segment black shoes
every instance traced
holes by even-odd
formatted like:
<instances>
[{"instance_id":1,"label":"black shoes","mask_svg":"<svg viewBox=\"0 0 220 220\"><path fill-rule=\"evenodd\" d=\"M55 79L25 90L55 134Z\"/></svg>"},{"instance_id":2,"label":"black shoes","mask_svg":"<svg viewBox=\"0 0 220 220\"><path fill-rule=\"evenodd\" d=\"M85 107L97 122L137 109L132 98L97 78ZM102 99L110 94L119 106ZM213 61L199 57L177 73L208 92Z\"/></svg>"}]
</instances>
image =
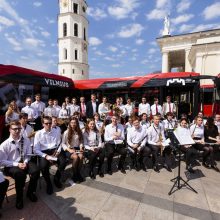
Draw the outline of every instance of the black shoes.
<instances>
[{"instance_id":1,"label":"black shoes","mask_svg":"<svg viewBox=\"0 0 220 220\"><path fill-rule=\"evenodd\" d=\"M212 165L211 168L213 168L215 171L220 172L219 168L215 165Z\"/></svg>"},{"instance_id":2,"label":"black shoes","mask_svg":"<svg viewBox=\"0 0 220 220\"><path fill-rule=\"evenodd\" d=\"M96 177L94 173L92 172L90 172L90 178L94 180L95 178L96 180Z\"/></svg>"},{"instance_id":3,"label":"black shoes","mask_svg":"<svg viewBox=\"0 0 220 220\"><path fill-rule=\"evenodd\" d=\"M172 169L166 164L164 164L164 166L167 170L168 172L172 172Z\"/></svg>"},{"instance_id":4,"label":"black shoes","mask_svg":"<svg viewBox=\"0 0 220 220\"><path fill-rule=\"evenodd\" d=\"M48 195L54 194L53 193L53 188L51 184L47 184L47 190L46 191Z\"/></svg>"},{"instance_id":5,"label":"black shoes","mask_svg":"<svg viewBox=\"0 0 220 220\"><path fill-rule=\"evenodd\" d=\"M98 173L101 178L105 177L104 176L104 173L100 170L98 170Z\"/></svg>"},{"instance_id":6,"label":"black shoes","mask_svg":"<svg viewBox=\"0 0 220 220\"><path fill-rule=\"evenodd\" d=\"M107 172L109 175L112 175L112 170L110 169L108 169Z\"/></svg>"},{"instance_id":7,"label":"black shoes","mask_svg":"<svg viewBox=\"0 0 220 220\"><path fill-rule=\"evenodd\" d=\"M155 167L153 168L155 172L160 173L160 171L158 165L155 165L157 166L153 166Z\"/></svg>"},{"instance_id":8,"label":"black shoes","mask_svg":"<svg viewBox=\"0 0 220 220\"><path fill-rule=\"evenodd\" d=\"M22 199L18 201L16 201L16 208L20 210L21 208L22 210L24 206L23 203L23 199Z\"/></svg>"},{"instance_id":9,"label":"black shoes","mask_svg":"<svg viewBox=\"0 0 220 220\"><path fill-rule=\"evenodd\" d=\"M202 165L207 168L210 169L211 167L205 162L203 162Z\"/></svg>"},{"instance_id":10,"label":"black shoes","mask_svg":"<svg viewBox=\"0 0 220 220\"><path fill-rule=\"evenodd\" d=\"M82 181L83 183L84 179L79 172L77 175L77 179L78 181L77 182L81 183Z\"/></svg>"},{"instance_id":11,"label":"black shoes","mask_svg":"<svg viewBox=\"0 0 220 220\"><path fill-rule=\"evenodd\" d=\"M60 180L58 180L55 176L54 179L54 183L56 187L60 189L61 187L62 189L62 182L61 184Z\"/></svg>"},{"instance_id":12,"label":"black shoes","mask_svg":"<svg viewBox=\"0 0 220 220\"><path fill-rule=\"evenodd\" d=\"M29 198L31 202L37 202L38 200L37 195L36 197L35 193L27 193L27 197Z\"/></svg>"},{"instance_id":13,"label":"black shoes","mask_svg":"<svg viewBox=\"0 0 220 220\"><path fill-rule=\"evenodd\" d=\"M185 168L191 173L195 173L195 169L194 171L191 165L190 165Z\"/></svg>"}]
</instances>

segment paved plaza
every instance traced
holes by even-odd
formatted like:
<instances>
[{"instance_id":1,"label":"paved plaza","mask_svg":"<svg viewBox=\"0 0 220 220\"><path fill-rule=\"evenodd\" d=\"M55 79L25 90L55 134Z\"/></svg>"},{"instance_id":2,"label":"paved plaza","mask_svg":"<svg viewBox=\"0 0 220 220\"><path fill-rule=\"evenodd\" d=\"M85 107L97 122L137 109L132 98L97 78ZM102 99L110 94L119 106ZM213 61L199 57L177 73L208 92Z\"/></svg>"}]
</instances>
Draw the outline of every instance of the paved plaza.
<instances>
[{"instance_id":1,"label":"paved plaza","mask_svg":"<svg viewBox=\"0 0 220 220\"><path fill-rule=\"evenodd\" d=\"M220 174L211 169L207 169L202 166L196 166L196 174L190 174L185 171L185 163L182 161L181 171L181 175L185 180L189 179L188 183L198 191L198 194L185 187L175 192L169 197L168 193L173 184L170 180L176 176L178 171L177 166L171 174L163 168L160 173L156 173L151 169L146 170L148 172L131 170L127 169L127 175L120 172L116 172L111 176L106 174L104 178L96 177L96 180L91 180L88 176L85 182L71 186L67 180L64 188L58 191L54 186L56 192L52 195L48 196L45 191L45 184L43 179L41 179L41 190L39 186L37 193L40 200L36 203L32 203L25 197L24 210L16 210L15 205L15 193L13 189L8 192L9 203L4 202L3 215L3 219L19 219L30 220L40 219L47 220L69 219L73 220L78 219L88 219L103 220L107 219L128 220L146 220L159 219L163 220L182 219L194 219L215 220L220 219ZM52 174L57 169L52 167ZM220 167L220 161L217 166ZM68 176L68 170L66 175Z\"/></svg>"}]
</instances>

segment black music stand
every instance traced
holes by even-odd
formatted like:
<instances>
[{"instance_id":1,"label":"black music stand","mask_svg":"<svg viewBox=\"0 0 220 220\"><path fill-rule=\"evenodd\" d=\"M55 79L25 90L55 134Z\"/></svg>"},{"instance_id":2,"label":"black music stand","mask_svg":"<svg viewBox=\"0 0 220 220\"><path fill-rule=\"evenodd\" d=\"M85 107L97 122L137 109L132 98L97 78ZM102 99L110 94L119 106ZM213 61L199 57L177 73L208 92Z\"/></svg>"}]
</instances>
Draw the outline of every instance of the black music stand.
<instances>
[{"instance_id":1,"label":"black music stand","mask_svg":"<svg viewBox=\"0 0 220 220\"><path fill-rule=\"evenodd\" d=\"M183 186L187 186L193 191L196 193L198 193L193 187L189 185L189 183L182 178L180 174L181 162L181 150L180 148L181 146L174 133L172 132L173 133L169 135L173 137L169 139L171 139L171 144L172 142L173 147L175 147L178 153L178 173L177 177L174 178L169 181L175 182L174 183L171 189L168 194L169 195L170 195L176 191L181 189ZM178 189L174 190L175 186ZM180 182L181 180L183 183L182 185Z\"/></svg>"}]
</instances>

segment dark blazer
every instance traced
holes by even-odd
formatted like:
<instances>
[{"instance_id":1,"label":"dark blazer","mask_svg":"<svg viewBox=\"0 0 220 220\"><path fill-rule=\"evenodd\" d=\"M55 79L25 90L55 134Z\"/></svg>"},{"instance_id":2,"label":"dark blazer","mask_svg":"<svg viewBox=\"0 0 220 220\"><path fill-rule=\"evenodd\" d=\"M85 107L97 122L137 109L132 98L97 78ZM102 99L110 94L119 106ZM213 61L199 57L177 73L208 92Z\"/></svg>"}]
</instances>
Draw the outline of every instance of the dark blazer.
<instances>
[{"instance_id":1,"label":"dark blazer","mask_svg":"<svg viewBox=\"0 0 220 220\"><path fill-rule=\"evenodd\" d=\"M87 101L86 108L86 117L89 118L93 118L93 116L95 112L93 112L92 102L90 100L88 103ZM97 101L96 103L96 111L98 114L98 107L99 103Z\"/></svg>"}]
</instances>

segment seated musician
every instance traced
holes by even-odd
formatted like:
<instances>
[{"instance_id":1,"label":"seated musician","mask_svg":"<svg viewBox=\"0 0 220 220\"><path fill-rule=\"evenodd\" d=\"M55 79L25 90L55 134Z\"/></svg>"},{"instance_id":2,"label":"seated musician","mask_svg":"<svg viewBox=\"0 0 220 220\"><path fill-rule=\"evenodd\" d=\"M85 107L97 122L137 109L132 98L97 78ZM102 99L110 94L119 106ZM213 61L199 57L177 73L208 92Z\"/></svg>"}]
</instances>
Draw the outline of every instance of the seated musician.
<instances>
[{"instance_id":1,"label":"seated musician","mask_svg":"<svg viewBox=\"0 0 220 220\"><path fill-rule=\"evenodd\" d=\"M141 168L145 171L146 171L146 168L145 163L148 156L150 155L151 151L146 145L147 141L147 129L140 125L139 119L140 118L137 117L133 118L133 126L132 128L128 130L127 139L128 148L132 154L131 153L132 157L134 166L138 171L139 169L137 163L138 161L139 163Z\"/></svg>"},{"instance_id":2,"label":"seated musician","mask_svg":"<svg viewBox=\"0 0 220 220\"><path fill-rule=\"evenodd\" d=\"M105 157L103 148L102 147L101 135L95 125L95 123L94 119L91 119L90 121L89 119L86 125L85 130L83 134L84 144L85 149L88 149L87 156L89 160L89 165L90 169L89 174L91 178L91 179L95 179L96 177L94 170L96 163L98 157L99 159L98 173L100 177L104 177L103 171L102 168L104 161L104 157Z\"/></svg>"},{"instance_id":3,"label":"seated musician","mask_svg":"<svg viewBox=\"0 0 220 220\"><path fill-rule=\"evenodd\" d=\"M205 146L204 137L204 131L203 118L199 116L198 115L195 119L195 124L191 125L190 128L190 132L193 139L196 143L194 146L198 151L203 151L203 166L208 167L208 165L207 160L211 153L211 149Z\"/></svg>"},{"instance_id":4,"label":"seated musician","mask_svg":"<svg viewBox=\"0 0 220 220\"><path fill-rule=\"evenodd\" d=\"M10 105L9 103L8 109L5 114L5 123L8 124L12 121L19 120L19 113L20 113L16 103L17 102L14 101L10 102Z\"/></svg>"},{"instance_id":5,"label":"seated musician","mask_svg":"<svg viewBox=\"0 0 220 220\"><path fill-rule=\"evenodd\" d=\"M186 156L185 155L186 161L186 171L187 169L190 173L194 173L195 171L193 169L193 165L192 165L195 159L195 155L197 155L197 151L194 147L193 145L181 145L181 151L183 151L184 152ZM191 135L190 131L188 127L188 123L186 118L182 118L180 121L180 126L176 129L176 133L177 131L178 135L180 135L186 137L184 136L190 135L191 137Z\"/></svg>"},{"instance_id":6,"label":"seated musician","mask_svg":"<svg viewBox=\"0 0 220 220\"><path fill-rule=\"evenodd\" d=\"M168 134L170 130L173 131L177 126L176 122L173 117L173 113L172 112L169 112L166 114L166 118L163 122L165 131L165 135L167 139L169 136Z\"/></svg>"},{"instance_id":7,"label":"seated musician","mask_svg":"<svg viewBox=\"0 0 220 220\"><path fill-rule=\"evenodd\" d=\"M83 137L82 132L79 126L78 119L74 117L71 117L67 130L64 132L62 140L62 147L63 151L61 152L60 157L63 158L59 161L61 161L60 168L61 166L61 174L64 170L66 165L66 159L68 160L72 160L72 178L73 182L81 182L84 180L80 173L81 171L82 166L83 162Z\"/></svg>"},{"instance_id":8,"label":"seated musician","mask_svg":"<svg viewBox=\"0 0 220 220\"><path fill-rule=\"evenodd\" d=\"M160 124L160 116L156 115L153 118L153 122L151 126L148 129L148 140L149 148L151 149L153 158L153 165L154 171L159 173L160 172L158 164L158 151L160 150L162 154L163 144L166 139L165 138L164 129ZM171 149L168 145L164 150L164 154L163 152L165 158L164 167L170 172L172 172L171 167L171 158L170 160Z\"/></svg>"},{"instance_id":9,"label":"seated musician","mask_svg":"<svg viewBox=\"0 0 220 220\"><path fill-rule=\"evenodd\" d=\"M80 129L83 131L85 127L85 124L82 120L81 122L80 113L78 112L74 112L73 117L75 117L78 121Z\"/></svg>"},{"instance_id":10,"label":"seated musician","mask_svg":"<svg viewBox=\"0 0 220 220\"><path fill-rule=\"evenodd\" d=\"M206 125L205 123L204 136L206 145L205 148L208 148L210 153L209 155L209 159L211 167L212 168L218 172L220 171L216 165L215 161L214 160L214 149L215 147L219 147L220 145L219 135L217 126L214 123L214 119L211 117L210 116L207 120ZM208 162L207 165L209 165Z\"/></svg>"},{"instance_id":11,"label":"seated musician","mask_svg":"<svg viewBox=\"0 0 220 220\"><path fill-rule=\"evenodd\" d=\"M61 140L61 128L58 126L58 122L57 117L53 116L52 119L52 130L53 128L56 132L59 139Z\"/></svg>"},{"instance_id":12,"label":"seated musician","mask_svg":"<svg viewBox=\"0 0 220 220\"><path fill-rule=\"evenodd\" d=\"M44 116L46 116L53 117L53 116L57 117L58 116L57 113L56 108L53 107L53 99L49 99L48 101L48 105L44 110L44 114L43 112Z\"/></svg>"},{"instance_id":13,"label":"seated musician","mask_svg":"<svg viewBox=\"0 0 220 220\"><path fill-rule=\"evenodd\" d=\"M103 127L103 122L101 121L100 120L99 114L97 113L95 113L94 116L95 123L96 127L100 133Z\"/></svg>"},{"instance_id":14,"label":"seated musician","mask_svg":"<svg viewBox=\"0 0 220 220\"><path fill-rule=\"evenodd\" d=\"M8 139L3 142L0 146L0 165L5 167L4 170L6 175L10 176L15 179L16 201L16 209L23 209L23 189L25 185L25 181L28 173L30 176L30 180L27 192L27 197L33 202L37 202L37 197L35 194L37 186L37 182L39 177L39 170L36 164L28 160L31 158L27 155L31 153L30 142L28 139L21 136L21 125L19 121L15 121L10 123L10 127L9 129L10 135Z\"/></svg>"},{"instance_id":15,"label":"seated musician","mask_svg":"<svg viewBox=\"0 0 220 220\"><path fill-rule=\"evenodd\" d=\"M146 113L142 113L141 117L141 121L140 122L141 126L145 127L145 129L149 128L151 124L150 121L149 121Z\"/></svg>"},{"instance_id":16,"label":"seated musician","mask_svg":"<svg viewBox=\"0 0 220 220\"><path fill-rule=\"evenodd\" d=\"M9 181L6 179L5 179L3 174L0 170L0 210L1 210L4 199L6 195L7 190L9 185ZM1 219L2 215L0 212L0 217Z\"/></svg>"},{"instance_id":17,"label":"seated musician","mask_svg":"<svg viewBox=\"0 0 220 220\"><path fill-rule=\"evenodd\" d=\"M28 121L31 122L32 122L38 118L38 113L35 109L35 108L31 106L32 100L30 97L27 97L25 101L26 106L21 109L22 114L23 113L27 113L28 115Z\"/></svg>"},{"instance_id":18,"label":"seated musician","mask_svg":"<svg viewBox=\"0 0 220 220\"><path fill-rule=\"evenodd\" d=\"M219 135L220 137L220 114L216 114L215 117L215 125L217 126Z\"/></svg>"},{"instance_id":19,"label":"seated musician","mask_svg":"<svg viewBox=\"0 0 220 220\"><path fill-rule=\"evenodd\" d=\"M61 110L59 112L58 118L59 118L64 120L69 118L70 112L68 110L65 102L63 102Z\"/></svg>"},{"instance_id":20,"label":"seated musician","mask_svg":"<svg viewBox=\"0 0 220 220\"><path fill-rule=\"evenodd\" d=\"M34 140L34 152L38 157L39 155L39 167L46 182L47 186L46 192L50 195L53 193L53 188L50 177L49 168L52 162L57 160L58 164L58 169L54 177L54 184L55 184L57 188L61 188L62 186L59 180L60 178L59 165L60 161L58 156L59 152L59 147L61 140L60 141L60 136L57 136L55 129L52 129L52 118L48 116L46 116L42 119L43 129L40 130L36 132Z\"/></svg>"},{"instance_id":21,"label":"seated musician","mask_svg":"<svg viewBox=\"0 0 220 220\"><path fill-rule=\"evenodd\" d=\"M112 123L106 126L104 135L105 145L106 154L107 160L107 171L109 175L112 175L112 162L115 151L116 152L120 154L120 157L118 165L118 171L119 169L122 173L126 173L126 172L124 168L124 164L126 156L126 151L124 141L125 137L124 136L124 130L123 125L119 124L118 121L118 117L117 115L113 115L111 119Z\"/></svg>"}]
</instances>

